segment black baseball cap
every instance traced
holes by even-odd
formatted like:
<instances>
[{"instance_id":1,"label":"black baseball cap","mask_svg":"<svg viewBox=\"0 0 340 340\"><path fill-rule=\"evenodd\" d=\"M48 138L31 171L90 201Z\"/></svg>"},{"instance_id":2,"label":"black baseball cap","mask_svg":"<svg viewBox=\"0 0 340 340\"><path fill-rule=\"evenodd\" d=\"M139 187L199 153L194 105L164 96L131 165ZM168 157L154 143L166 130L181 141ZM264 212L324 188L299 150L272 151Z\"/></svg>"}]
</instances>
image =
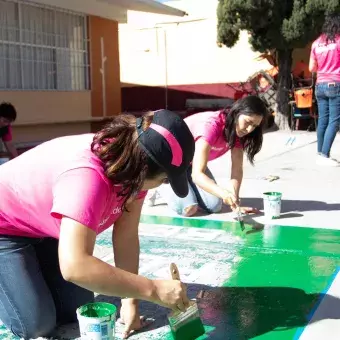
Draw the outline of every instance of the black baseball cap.
<instances>
[{"instance_id":1,"label":"black baseball cap","mask_svg":"<svg viewBox=\"0 0 340 340\"><path fill-rule=\"evenodd\" d=\"M144 131L142 127L143 121L143 117L137 119L136 123L139 136L139 145L154 162L162 168L167 175L170 184L176 195L182 198L188 196L188 184L187 171L193 159L195 148L195 141L187 125L181 117L172 111L166 110L159 110L154 112L153 120L149 127Z\"/></svg>"}]
</instances>

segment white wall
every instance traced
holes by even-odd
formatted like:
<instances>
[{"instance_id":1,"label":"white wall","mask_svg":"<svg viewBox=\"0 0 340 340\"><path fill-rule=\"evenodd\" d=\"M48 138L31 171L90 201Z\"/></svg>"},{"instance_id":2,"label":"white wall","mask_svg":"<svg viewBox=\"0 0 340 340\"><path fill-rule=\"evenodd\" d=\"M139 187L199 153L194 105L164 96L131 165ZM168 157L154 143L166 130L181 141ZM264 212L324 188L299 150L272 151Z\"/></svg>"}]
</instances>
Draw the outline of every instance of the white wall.
<instances>
[{"instance_id":1,"label":"white wall","mask_svg":"<svg viewBox=\"0 0 340 340\"><path fill-rule=\"evenodd\" d=\"M128 84L137 84L153 86L165 85L167 80L167 85L222 83L244 81L252 74L262 68L269 68L270 66L267 61L260 62L253 60L260 54L252 51L248 42L248 36L246 32L242 33L239 42L231 49L225 47L219 48L216 43L217 33L217 22L216 11L218 0L185 0L181 1L169 1L170 5L189 12L189 16L181 18L153 15L128 11L128 24L121 24L119 28L121 76L121 82Z\"/></svg>"}]
</instances>

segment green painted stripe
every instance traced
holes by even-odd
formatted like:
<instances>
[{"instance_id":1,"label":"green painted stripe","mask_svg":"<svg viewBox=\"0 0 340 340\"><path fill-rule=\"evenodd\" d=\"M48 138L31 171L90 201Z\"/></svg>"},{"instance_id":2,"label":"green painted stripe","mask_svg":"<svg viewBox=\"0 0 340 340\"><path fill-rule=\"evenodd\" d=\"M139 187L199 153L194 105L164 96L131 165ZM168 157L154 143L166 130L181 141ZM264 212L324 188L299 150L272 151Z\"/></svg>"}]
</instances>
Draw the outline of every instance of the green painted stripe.
<instances>
[{"instance_id":1,"label":"green painted stripe","mask_svg":"<svg viewBox=\"0 0 340 340\"><path fill-rule=\"evenodd\" d=\"M201 229L224 230L227 241L225 255L230 262L230 254L234 254L234 260L229 271L225 273L226 280L222 286L214 290L207 289L207 304L202 306L203 317L206 325L211 326L211 337L218 339L234 339L241 338L267 340L287 340L296 339L308 324L311 316L317 307L331 281L333 276L340 264L340 231L324 229L269 225L246 225L246 229L242 233L238 223L175 217L151 216L143 216L141 222L161 227L168 226L186 227L196 229L195 233L199 233ZM169 245L176 241L175 236L166 241ZM214 240L207 242L207 247L214 246ZM218 302L219 307L210 308ZM216 250L219 242L216 241Z\"/></svg>"},{"instance_id":2,"label":"green painted stripe","mask_svg":"<svg viewBox=\"0 0 340 340\"><path fill-rule=\"evenodd\" d=\"M211 220L207 220L194 218L174 217L164 216L142 215L140 220L142 223L155 224L162 224L176 226L183 226L201 228L222 230L227 229L230 224L235 224L237 223Z\"/></svg>"},{"instance_id":3,"label":"green painted stripe","mask_svg":"<svg viewBox=\"0 0 340 340\"><path fill-rule=\"evenodd\" d=\"M307 227L293 227L274 225L263 225L258 223L253 225L249 224L244 225L246 230L242 231L238 223L234 222L209 220L204 220L176 217L156 216L144 215L140 218L142 223L159 225L159 224L183 227L206 229L223 230L232 236L231 241L234 246L239 246L246 247L255 251L259 249L267 249L276 252L284 252L289 253L293 252L302 254L326 257L333 257L337 258L340 254L340 231L336 230L311 228Z\"/></svg>"}]
</instances>

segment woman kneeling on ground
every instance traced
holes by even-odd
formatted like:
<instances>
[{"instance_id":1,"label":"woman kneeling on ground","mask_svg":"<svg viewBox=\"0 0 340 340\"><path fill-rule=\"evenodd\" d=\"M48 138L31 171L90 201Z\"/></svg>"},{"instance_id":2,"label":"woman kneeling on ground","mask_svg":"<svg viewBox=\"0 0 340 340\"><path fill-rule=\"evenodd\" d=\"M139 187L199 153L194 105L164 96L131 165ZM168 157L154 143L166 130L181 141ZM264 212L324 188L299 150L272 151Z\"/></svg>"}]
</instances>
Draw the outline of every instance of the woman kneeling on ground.
<instances>
[{"instance_id":1,"label":"woman kneeling on ground","mask_svg":"<svg viewBox=\"0 0 340 340\"><path fill-rule=\"evenodd\" d=\"M134 330L140 329L144 323L139 315L137 299L143 299L173 309L185 310L188 303L185 287L177 280L151 280L138 274L139 260L138 226L143 202L146 191L168 181L177 195L184 197L188 194L187 169L193 158L195 144L192 135L183 120L175 114L162 110L137 119L130 115L120 115L95 135L90 134L62 137L47 142L2 165L0 170L0 320L16 335L25 339L49 336L57 325L76 321L76 309L83 304L93 302L95 292L109 296L128 297L122 300L121 317L126 326L125 338ZM112 237L115 267L108 264L93 256L96 236L108 228L114 224Z\"/></svg>"},{"instance_id":2,"label":"woman kneeling on ground","mask_svg":"<svg viewBox=\"0 0 340 340\"><path fill-rule=\"evenodd\" d=\"M195 215L199 207L208 213L216 213L221 211L223 203L230 205L233 210L238 209L240 202L239 196L243 175L243 157L245 152L251 164L253 164L255 155L261 150L263 139L263 126L268 114L266 104L256 96L249 96L235 102L231 109L214 112L204 112L195 114L184 119L195 139L195 152L192 165L188 170L188 176L189 194L184 198L177 197L169 185L163 185L150 196L149 206L153 204L158 192L172 210L178 214L189 217ZM229 185L225 188L219 186L207 166L208 162L223 156L227 151L231 151L231 179ZM244 213L256 212L256 209L244 207L240 210Z\"/></svg>"}]
</instances>

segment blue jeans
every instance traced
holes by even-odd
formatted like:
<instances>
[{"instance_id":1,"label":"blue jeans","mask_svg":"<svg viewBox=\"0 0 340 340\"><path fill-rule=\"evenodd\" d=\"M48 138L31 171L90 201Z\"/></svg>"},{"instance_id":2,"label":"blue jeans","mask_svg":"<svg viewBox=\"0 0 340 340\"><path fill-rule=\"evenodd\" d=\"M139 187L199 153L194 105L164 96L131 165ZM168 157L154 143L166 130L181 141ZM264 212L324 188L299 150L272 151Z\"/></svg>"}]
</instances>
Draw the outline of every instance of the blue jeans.
<instances>
[{"instance_id":1,"label":"blue jeans","mask_svg":"<svg viewBox=\"0 0 340 340\"><path fill-rule=\"evenodd\" d=\"M76 310L79 306L94 301L93 293L64 280L59 269L58 250L58 241L54 239L40 239L4 236L0 236L0 320L17 336L26 339L49 336L57 325L76 321Z\"/></svg>"},{"instance_id":2,"label":"blue jeans","mask_svg":"<svg viewBox=\"0 0 340 340\"><path fill-rule=\"evenodd\" d=\"M185 198L181 198L176 195L169 184L164 184L160 187L159 192L162 197L166 202L171 209L180 215L185 215L185 209L191 206L197 205L207 213L216 213L222 210L222 199L219 198L205 191L194 184L191 176L192 172L191 166L188 171L188 175L189 193ZM205 174L210 178L215 181L214 177L207 167Z\"/></svg>"},{"instance_id":3,"label":"blue jeans","mask_svg":"<svg viewBox=\"0 0 340 340\"><path fill-rule=\"evenodd\" d=\"M318 106L318 116L319 114L318 122L317 137L318 141L317 145L318 149L318 153L325 157L329 157L331 148L337 133L339 131L340 121L340 82L334 83L320 83L316 85L316 95Z\"/></svg>"}]
</instances>

